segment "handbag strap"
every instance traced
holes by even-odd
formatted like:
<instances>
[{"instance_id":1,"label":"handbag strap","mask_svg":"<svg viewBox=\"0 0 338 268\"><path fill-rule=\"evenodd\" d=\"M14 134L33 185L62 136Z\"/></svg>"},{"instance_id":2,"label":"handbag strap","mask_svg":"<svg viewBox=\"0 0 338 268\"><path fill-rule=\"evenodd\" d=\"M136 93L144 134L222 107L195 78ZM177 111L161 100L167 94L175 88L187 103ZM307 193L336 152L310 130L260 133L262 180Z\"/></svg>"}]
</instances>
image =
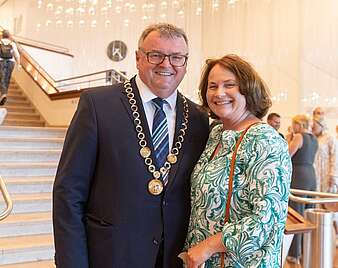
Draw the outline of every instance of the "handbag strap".
<instances>
[{"instance_id":1,"label":"handbag strap","mask_svg":"<svg viewBox=\"0 0 338 268\"><path fill-rule=\"evenodd\" d=\"M262 122L255 122L251 124L250 124L243 132L236 143L234 151L232 155L231 163L230 167L229 180L229 187L228 192L226 205L225 212L225 223L229 220L230 214L230 207L232 194L233 188L233 180L235 165L236 161L237 151L241 142L243 139L248 130L253 126L257 124L259 124ZM224 268L224 262L225 254L223 251L221 254L221 268Z\"/></svg>"}]
</instances>

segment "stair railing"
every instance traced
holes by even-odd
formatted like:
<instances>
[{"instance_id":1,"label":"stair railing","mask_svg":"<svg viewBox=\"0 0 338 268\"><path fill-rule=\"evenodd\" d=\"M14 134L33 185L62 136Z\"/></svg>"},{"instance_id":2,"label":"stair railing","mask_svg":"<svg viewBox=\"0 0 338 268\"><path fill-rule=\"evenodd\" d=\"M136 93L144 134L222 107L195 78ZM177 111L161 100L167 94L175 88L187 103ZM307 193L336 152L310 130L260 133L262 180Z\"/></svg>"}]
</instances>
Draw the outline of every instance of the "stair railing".
<instances>
[{"instance_id":1,"label":"stair railing","mask_svg":"<svg viewBox=\"0 0 338 268\"><path fill-rule=\"evenodd\" d=\"M1 176L0 177L0 189L7 207L6 208L0 215L0 221L6 218L11 212L13 208L13 203L10 196L8 192L5 184Z\"/></svg>"},{"instance_id":2,"label":"stair railing","mask_svg":"<svg viewBox=\"0 0 338 268\"><path fill-rule=\"evenodd\" d=\"M311 204L323 204L334 203L338 203L338 194L321 192L311 191L296 189L290 189L289 199L293 201L298 203ZM311 196L316 198L303 197L300 197L296 195Z\"/></svg>"}]
</instances>

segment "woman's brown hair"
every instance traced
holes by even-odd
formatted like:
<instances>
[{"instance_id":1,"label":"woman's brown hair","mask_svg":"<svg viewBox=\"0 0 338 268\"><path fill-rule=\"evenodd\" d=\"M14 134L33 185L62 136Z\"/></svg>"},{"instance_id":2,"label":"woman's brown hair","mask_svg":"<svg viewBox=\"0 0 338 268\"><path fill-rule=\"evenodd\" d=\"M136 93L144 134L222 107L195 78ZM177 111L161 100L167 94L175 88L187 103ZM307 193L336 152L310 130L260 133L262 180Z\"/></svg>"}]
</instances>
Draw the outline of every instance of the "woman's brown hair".
<instances>
[{"instance_id":1,"label":"woman's brown hair","mask_svg":"<svg viewBox=\"0 0 338 268\"><path fill-rule=\"evenodd\" d=\"M269 94L269 90L265 83L249 63L242 59L238 55L230 54L218 59L210 59L206 61L199 86L199 92L203 107L208 111L211 117L216 119L218 118L210 109L207 102L206 95L208 87L208 76L213 67L218 64L233 73L236 77L239 87L239 92L245 97L247 110L249 111L258 118L263 118L267 113L272 104Z\"/></svg>"}]
</instances>

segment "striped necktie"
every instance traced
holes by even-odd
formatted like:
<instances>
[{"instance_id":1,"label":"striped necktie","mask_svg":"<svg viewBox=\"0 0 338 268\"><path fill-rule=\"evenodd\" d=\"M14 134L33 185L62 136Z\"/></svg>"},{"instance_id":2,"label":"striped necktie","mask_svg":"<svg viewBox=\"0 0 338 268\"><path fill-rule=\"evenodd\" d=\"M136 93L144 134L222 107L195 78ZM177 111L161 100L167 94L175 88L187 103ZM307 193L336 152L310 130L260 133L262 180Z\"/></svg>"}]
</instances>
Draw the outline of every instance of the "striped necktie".
<instances>
[{"instance_id":1,"label":"striped necktie","mask_svg":"<svg viewBox=\"0 0 338 268\"><path fill-rule=\"evenodd\" d=\"M152 138L154 149L156 164L157 168L161 168L164 164L167 156L169 152L169 139L167 119L163 109L163 106L166 101L160 98L156 98L151 100L155 107L155 112L153 121L152 132ZM167 173L162 179L165 186L168 181Z\"/></svg>"}]
</instances>

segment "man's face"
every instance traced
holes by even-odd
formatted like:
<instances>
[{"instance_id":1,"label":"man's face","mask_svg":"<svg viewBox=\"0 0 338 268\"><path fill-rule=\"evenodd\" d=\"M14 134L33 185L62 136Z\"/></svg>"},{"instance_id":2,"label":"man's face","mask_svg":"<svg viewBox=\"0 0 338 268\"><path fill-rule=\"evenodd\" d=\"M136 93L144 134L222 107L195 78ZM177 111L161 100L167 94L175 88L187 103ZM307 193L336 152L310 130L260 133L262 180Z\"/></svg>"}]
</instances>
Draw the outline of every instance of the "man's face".
<instances>
[{"instance_id":1,"label":"man's face","mask_svg":"<svg viewBox=\"0 0 338 268\"><path fill-rule=\"evenodd\" d=\"M280 118L275 116L273 116L272 119L271 119L267 121L269 125L271 125L275 130L276 128L277 132L280 127Z\"/></svg>"},{"instance_id":2,"label":"man's face","mask_svg":"<svg viewBox=\"0 0 338 268\"><path fill-rule=\"evenodd\" d=\"M312 123L312 132L315 136L319 137L317 136L320 136L323 130L323 128L317 121L313 120Z\"/></svg>"},{"instance_id":3,"label":"man's face","mask_svg":"<svg viewBox=\"0 0 338 268\"><path fill-rule=\"evenodd\" d=\"M325 114L322 108L320 107L316 107L313 112L313 117L322 118L323 118Z\"/></svg>"},{"instance_id":4,"label":"man's face","mask_svg":"<svg viewBox=\"0 0 338 268\"><path fill-rule=\"evenodd\" d=\"M176 67L171 64L168 57L165 57L163 62L159 64L153 64L148 62L146 53L151 52L157 52L168 55L188 55L188 48L184 38L179 37L171 38L161 37L159 33L153 30L145 39L141 45L140 49L136 53L136 60L140 78L157 97L165 98L169 97L176 89L182 80L186 72L186 63L180 67Z\"/></svg>"}]
</instances>

